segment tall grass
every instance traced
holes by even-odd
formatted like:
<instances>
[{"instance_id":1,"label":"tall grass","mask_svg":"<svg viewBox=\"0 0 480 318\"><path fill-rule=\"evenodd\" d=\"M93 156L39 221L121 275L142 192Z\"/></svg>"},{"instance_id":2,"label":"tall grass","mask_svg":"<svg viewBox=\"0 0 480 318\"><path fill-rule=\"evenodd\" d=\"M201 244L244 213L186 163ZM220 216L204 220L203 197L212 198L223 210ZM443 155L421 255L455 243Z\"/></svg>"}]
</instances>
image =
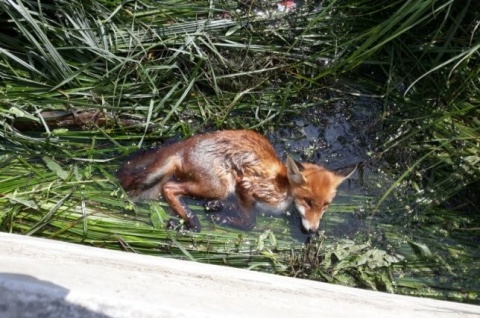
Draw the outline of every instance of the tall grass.
<instances>
[{"instance_id":1,"label":"tall grass","mask_svg":"<svg viewBox=\"0 0 480 318\"><path fill-rule=\"evenodd\" d=\"M387 110L393 114L388 122L398 131L385 143L384 152L410 148L405 154L413 158L401 162L407 163L410 173L408 177L416 182L416 188L427 203L440 204L459 194L468 197L469 202L464 202L467 210L478 210L478 197L467 194L478 186L480 176L478 151L480 136L480 127L477 118L480 111L478 96L480 86L478 81L480 44L478 13L479 5L474 1L467 1L460 7L453 1L437 2L425 8L432 11L432 16L422 24L422 28L406 34L394 42L395 48L390 51L391 63L388 68L388 80L386 86ZM424 158L418 165L414 165L414 158Z\"/></svg>"},{"instance_id":2,"label":"tall grass","mask_svg":"<svg viewBox=\"0 0 480 318\"><path fill-rule=\"evenodd\" d=\"M384 107L379 119L386 128L373 158L389 161L400 176L378 201L375 210L403 211L407 225L415 227L415 221L430 222L435 214L441 224L452 210L467 214L464 222L448 221L448 230L472 243L478 238L479 132L479 5L474 1L435 0L377 1L304 1L295 12L279 12L271 2L199 1L48 1L9 0L0 2L0 148L0 226L2 230L49 237L131 251L166 255L268 270L393 291L391 265L400 262L401 257L372 252L368 244L352 250L351 242L317 243L307 249L293 240L275 220L260 219L257 233L241 233L213 226L198 236L167 231L162 226L167 215L162 204L140 205L131 202L118 187L113 173L124 157L136 150L174 136L187 136L203 130L223 128L253 128L268 131L289 121L292 116L301 116L306 108L322 108L326 102L349 95L380 99ZM398 205L389 200L400 186L408 188L413 197L395 197ZM377 286L371 272L379 267L386 268ZM375 265L363 261L361 253L375 254ZM412 239L410 245L418 251L421 244Z\"/></svg>"}]
</instances>

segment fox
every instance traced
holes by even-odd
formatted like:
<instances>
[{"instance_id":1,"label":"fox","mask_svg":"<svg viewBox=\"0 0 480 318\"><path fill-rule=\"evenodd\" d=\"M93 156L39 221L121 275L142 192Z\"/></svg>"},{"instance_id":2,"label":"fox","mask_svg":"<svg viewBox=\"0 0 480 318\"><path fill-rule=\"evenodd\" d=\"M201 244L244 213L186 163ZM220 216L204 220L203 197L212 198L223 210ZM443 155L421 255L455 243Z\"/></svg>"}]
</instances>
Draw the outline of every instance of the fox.
<instances>
[{"instance_id":1,"label":"fox","mask_svg":"<svg viewBox=\"0 0 480 318\"><path fill-rule=\"evenodd\" d=\"M222 130L197 135L176 143L137 152L118 169L116 175L125 192L134 200L155 200L163 198L177 216L183 219L183 226L192 231L198 232L202 229L197 217L182 200L183 197L202 199L212 202L219 202L221 207L236 211L232 213L221 213L214 219L218 223L244 230L253 229L257 213L281 214L293 205L300 215L303 229L309 234L318 232L322 217L336 195L338 186L355 172L357 165L352 165L341 169L333 170L311 163L297 162L288 155L285 164L276 155L273 145L262 135L252 130Z\"/></svg>"}]
</instances>

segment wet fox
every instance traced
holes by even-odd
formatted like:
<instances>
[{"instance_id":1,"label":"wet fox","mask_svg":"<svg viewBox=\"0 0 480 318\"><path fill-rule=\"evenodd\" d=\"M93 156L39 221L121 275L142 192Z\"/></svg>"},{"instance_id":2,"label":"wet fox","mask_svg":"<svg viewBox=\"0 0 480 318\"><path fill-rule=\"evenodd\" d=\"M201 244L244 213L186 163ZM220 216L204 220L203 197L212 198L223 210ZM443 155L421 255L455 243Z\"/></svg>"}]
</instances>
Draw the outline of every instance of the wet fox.
<instances>
[{"instance_id":1,"label":"wet fox","mask_svg":"<svg viewBox=\"0 0 480 318\"><path fill-rule=\"evenodd\" d=\"M222 217L223 212L218 214L217 221L236 228L249 229L253 227L256 213L260 211L272 213L281 213L293 204L301 215L303 228L308 232L313 233L319 229L320 220L332 201L340 183L354 173L356 166L331 171L321 166L308 163L298 163L288 156L285 165L276 155L273 146L259 133L249 130L225 130L193 136L187 140L158 148L139 152L126 162L116 173L121 185L132 198L139 199L157 199L161 196L167 201L173 211L184 220L184 224L189 230L200 231L200 224L194 213L182 202L181 197L191 197L228 203L237 213Z\"/></svg>"}]
</instances>

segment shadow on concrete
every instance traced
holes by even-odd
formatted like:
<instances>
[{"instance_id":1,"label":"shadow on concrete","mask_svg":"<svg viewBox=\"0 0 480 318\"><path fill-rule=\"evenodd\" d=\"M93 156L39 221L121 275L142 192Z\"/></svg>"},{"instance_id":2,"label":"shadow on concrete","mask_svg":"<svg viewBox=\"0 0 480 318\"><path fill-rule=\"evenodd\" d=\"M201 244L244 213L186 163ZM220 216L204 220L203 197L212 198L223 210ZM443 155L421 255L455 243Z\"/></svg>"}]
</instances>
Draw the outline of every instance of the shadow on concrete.
<instances>
[{"instance_id":1,"label":"shadow on concrete","mask_svg":"<svg viewBox=\"0 0 480 318\"><path fill-rule=\"evenodd\" d=\"M40 280L32 276L28 275L0 272L0 317L7 318L20 317L24 318L51 317L70 317L103 318L108 316L70 302L65 299L70 290L47 281Z\"/></svg>"}]
</instances>

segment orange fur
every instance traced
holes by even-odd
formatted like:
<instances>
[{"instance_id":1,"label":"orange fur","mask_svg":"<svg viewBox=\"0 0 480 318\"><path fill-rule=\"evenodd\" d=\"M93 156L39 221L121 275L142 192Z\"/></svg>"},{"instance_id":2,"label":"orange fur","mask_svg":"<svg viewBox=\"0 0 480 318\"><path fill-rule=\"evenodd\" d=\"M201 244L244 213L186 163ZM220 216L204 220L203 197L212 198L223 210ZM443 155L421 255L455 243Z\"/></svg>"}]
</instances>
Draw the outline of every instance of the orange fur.
<instances>
[{"instance_id":1,"label":"orange fur","mask_svg":"<svg viewBox=\"0 0 480 318\"><path fill-rule=\"evenodd\" d=\"M250 130L227 130L198 135L178 143L155 149L140 152L122 166L116 173L120 183L130 196L139 199L157 199L161 196L168 202L174 212L184 219L186 226L193 230L200 230L200 225L194 214L179 200L182 196L216 200L234 204L230 209L238 210L236 214L217 218L222 222L234 227L246 229L254 226L256 210L282 212L293 202L302 216L302 223L305 229L312 232L318 230L320 219L335 195L337 186L352 174L355 168L345 169L339 172L330 171L320 166L307 163L296 163L289 157L285 166L276 155L272 146L262 135Z\"/></svg>"}]
</instances>

